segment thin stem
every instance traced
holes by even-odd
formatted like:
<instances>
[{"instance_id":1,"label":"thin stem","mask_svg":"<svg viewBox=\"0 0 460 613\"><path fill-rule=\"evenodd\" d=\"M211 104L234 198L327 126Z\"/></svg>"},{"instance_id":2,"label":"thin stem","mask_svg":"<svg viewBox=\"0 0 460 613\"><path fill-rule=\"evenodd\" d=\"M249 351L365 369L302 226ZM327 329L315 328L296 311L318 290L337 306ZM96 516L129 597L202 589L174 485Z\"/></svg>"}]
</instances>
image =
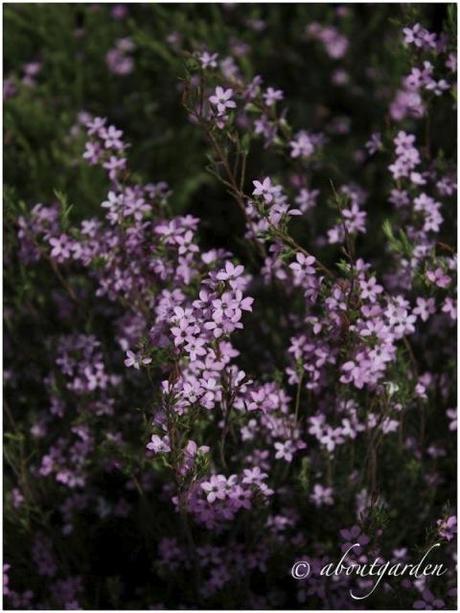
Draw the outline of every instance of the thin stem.
<instances>
[{"instance_id":1,"label":"thin stem","mask_svg":"<svg viewBox=\"0 0 460 613\"><path fill-rule=\"evenodd\" d=\"M295 421L297 424L298 420L300 402L302 387L303 378L304 374L304 370L302 368L302 371L300 375L298 384L297 388L295 404Z\"/></svg>"}]
</instances>

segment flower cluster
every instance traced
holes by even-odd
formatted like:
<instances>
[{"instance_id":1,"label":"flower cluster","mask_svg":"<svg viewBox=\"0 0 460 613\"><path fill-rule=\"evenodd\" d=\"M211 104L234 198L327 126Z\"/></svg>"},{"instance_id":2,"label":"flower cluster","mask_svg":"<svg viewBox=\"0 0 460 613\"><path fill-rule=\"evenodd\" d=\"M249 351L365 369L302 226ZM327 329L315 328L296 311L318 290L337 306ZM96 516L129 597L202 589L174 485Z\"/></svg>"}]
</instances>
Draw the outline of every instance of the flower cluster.
<instances>
[{"instance_id":1,"label":"flower cluster","mask_svg":"<svg viewBox=\"0 0 460 613\"><path fill-rule=\"evenodd\" d=\"M133 72L134 68L134 61L132 57L132 54L135 49L135 46L133 42L130 38L124 38L116 40L114 47L107 52L106 59L107 66L112 73L116 75L123 76L127 75Z\"/></svg>"},{"instance_id":2,"label":"flower cluster","mask_svg":"<svg viewBox=\"0 0 460 613\"><path fill-rule=\"evenodd\" d=\"M323 45L328 55L334 59L341 59L346 53L348 48L349 42L346 37L339 32L334 26L324 26L318 23L314 22L307 27L307 34L310 39L320 41Z\"/></svg>"},{"instance_id":3,"label":"flower cluster","mask_svg":"<svg viewBox=\"0 0 460 613\"><path fill-rule=\"evenodd\" d=\"M122 139L124 133L112 125L106 125L107 121L106 118L96 117L89 120L87 126L89 139L86 145L84 156L90 164L102 166L106 171L110 179L115 183L120 175L126 168L126 158L124 155L126 145Z\"/></svg>"},{"instance_id":4,"label":"flower cluster","mask_svg":"<svg viewBox=\"0 0 460 613\"><path fill-rule=\"evenodd\" d=\"M454 83L449 81L451 74L456 72L456 61L454 55L448 52L448 40L444 34L438 34L429 31L418 23L403 29L404 43L415 51L417 58L421 63L417 67L412 67L410 73L402 79L401 87L397 92L390 106L390 114L394 120L400 121L407 117L421 117L426 113L427 107L423 97L432 94L439 97L453 88ZM445 76L441 76L444 72Z\"/></svg>"}]
</instances>

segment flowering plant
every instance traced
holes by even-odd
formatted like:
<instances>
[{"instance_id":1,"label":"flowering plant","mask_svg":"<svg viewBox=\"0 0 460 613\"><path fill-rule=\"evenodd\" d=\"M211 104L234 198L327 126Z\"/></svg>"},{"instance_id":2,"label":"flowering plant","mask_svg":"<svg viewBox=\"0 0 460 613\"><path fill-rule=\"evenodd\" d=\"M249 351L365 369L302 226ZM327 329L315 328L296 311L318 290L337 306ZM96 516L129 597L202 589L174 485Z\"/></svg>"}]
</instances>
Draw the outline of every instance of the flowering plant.
<instances>
[{"instance_id":1,"label":"flowering plant","mask_svg":"<svg viewBox=\"0 0 460 613\"><path fill-rule=\"evenodd\" d=\"M65 90L55 100L65 133L53 134L61 154L41 157L20 120L36 106L37 116L56 93L53 70L62 67L59 53L12 69L5 83L6 156L29 165L35 194L7 167L5 435L6 533L4 596L7 608L361 608L352 594L369 594L369 608L453 608L455 600L455 327L456 323L455 166L455 16L452 4L439 10L393 7L396 19L381 45L359 37L361 14L357 7L312 5L312 13L300 6L212 6L190 21L187 6L66 6L57 8L9 7L8 18L15 25L6 49L21 37L23 19L46 14L48 29L75 16L76 59L90 58L121 95L115 102L106 101L103 83L80 84L80 104L71 118ZM347 564L366 565L376 559L407 565L432 548L446 572L384 578L377 590L368 576L346 573L326 578L318 569L350 552ZM285 53L270 67L280 14L297 24L282 43ZM367 6L369 35L380 27L390 7ZM151 90L150 69L168 76L175 87ZM298 559L314 571L306 582L290 571ZM94 30L108 46L98 53L86 36ZM319 58L305 76L305 60L311 52ZM144 11L154 11L155 29L144 23ZM57 166L65 176L62 183L50 177ZM83 83L90 73L84 62L78 68ZM376 51L372 63L361 56L363 49ZM150 135L149 112L158 119ZM42 167L51 182L42 184Z\"/></svg>"}]
</instances>

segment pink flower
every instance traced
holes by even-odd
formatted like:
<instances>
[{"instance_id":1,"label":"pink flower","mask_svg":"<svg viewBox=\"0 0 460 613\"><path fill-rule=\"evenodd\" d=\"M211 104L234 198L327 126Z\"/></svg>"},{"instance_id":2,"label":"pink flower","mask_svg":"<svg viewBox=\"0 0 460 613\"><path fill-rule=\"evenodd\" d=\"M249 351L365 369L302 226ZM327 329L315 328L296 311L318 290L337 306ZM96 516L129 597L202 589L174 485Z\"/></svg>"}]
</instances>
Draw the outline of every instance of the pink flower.
<instances>
[{"instance_id":1,"label":"pink flower","mask_svg":"<svg viewBox=\"0 0 460 613\"><path fill-rule=\"evenodd\" d=\"M225 115L227 109L231 109L236 108L236 103L232 100L233 92L231 88L224 90L221 86L217 86L214 95L210 96L209 100L212 105L216 106L218 116L221 117Z\"/></svg>"},{"instance_id":2,"label":"pink flower","mask_svg":"<svg viewBox=\"0 0 460 613\"><path fill-rule=\"evenodd\" d=\"M300 157L307 158L313 154L315 147L309 134L302 131L297 134L295 139L291 140L289 144L291 148L291 157L294 158Z\"/></svg>"},{"instance_id":3,"label":"pink flower","mask_svg":"<svg viewBox=\"0 0 460 613\"><path fill-rule=\"evenodd\" d=\"M205 492L208 502L212 503L218 500L222 500L226 498L226 494L227 482L226 478L222 475L212 475L209 480L201 483L201 489Z\"/></svg>"},{"instance_id":4,"label":"pink flower","mask_svg":"<svg viewBox=\"0 0 460 613\"><path fill-rule=\"evenodd\" d=\"M443 289L447 288L450 285L451 281L450 277L444 272L442 268L438 267L434 270L428 270L426 273L426 278L432 283Z\"/></svg>"},{"instance_id":5,"label":"pink flower","mask_svg":"<svg viewBox=\"0 0 460 613\"><path fill-rule=\"evenodd\" d=\"M146 448L156 454L157 453L169 453L171 450L169 436L165 436L161 437L157 435L152 435L150 442L147 444Z\"/></svg>"},{"instance_id":6,"label":"pink flower","mask_svg":"<svg viewBox=\"0 0 460 613\"><path fill-rule=\"evenodd\" d=\"M126 367L133 367L138 370L140 369L141 365L146 365L152 362L152 359L147 357L143 358L139 356L130 350L129 349L126 353L127 358L125 359L124 363Z\"/></svg>"},{"instance_id":7,"label":"pink flower","mask_svg":"<svg viewBox=\"0 0 460 613\"><path fill-rule=\"evenodd\" d=\"M218 67L217 66L217 62L218 54L214 53L211 54L207 51L202 52L198 57L200 61L201 65L203 69L214 68Z\"/></svg>"},{"instance_id":8,"label":"pink flower","mask_svg":"<svg viewBox=\"0 0 460 613\"><path fill-rule=\"evenodd\" d=\"M274 193L276 193L276 188L273 186L270 178L266 176L261 182L257 180L253 181L254 188L253 193L254 196L260 196L268 203L272 202L274 197Z\"/></svg>"},{"instance_id":9,"label":"pink flower","mask_svg":"<svg viewBox=\"0 0 460 613\"><path fill-rule=\"evenodd\" d=\"M325 506L331 506L334 502L333 495L333 489L330 487L325 487L320 484L314 484L313 492L310 496L310 500L318 507Z\"/></svg>"},{"instance_id":10,"label":"pink flower","mask_svg":"<svg viewBox=\"0 0 460 613\"><path fill-rule=\"evenodd\" d=\"M266 91L263 95L263 100L264 98L265 103L268 107L273 106L276 102L281 100L284 98L284 94L282 90L276 90L271 87L268 87Z\"/></svg>"}]
</instances>

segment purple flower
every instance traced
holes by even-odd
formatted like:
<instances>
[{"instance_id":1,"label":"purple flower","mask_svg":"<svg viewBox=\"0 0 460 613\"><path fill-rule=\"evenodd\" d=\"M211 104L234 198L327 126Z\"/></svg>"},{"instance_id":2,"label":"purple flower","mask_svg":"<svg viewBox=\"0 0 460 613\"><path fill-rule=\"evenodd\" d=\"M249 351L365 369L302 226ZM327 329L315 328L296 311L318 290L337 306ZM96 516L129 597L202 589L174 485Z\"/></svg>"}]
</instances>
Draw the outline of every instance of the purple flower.
<instances>
[{"instance_id":1,"label":"purple flower","mask_svg":"<svg viewBox=\"0 0 460 613\"><path fill-rule=\"evenodd\" d=\"M451 541L456 536L457 532L457 520L456 516L451 516L446 519L441 519L437 521L439 535L448 541Z\"/></svg>"},{"instance_id":2,"label":"purple flower","mask_svg":"<svg viewBox=\"0 0 460 613\"><path fill-rule=\"evenodd\" d=\"M310 136L307 132L302 131L297 134L295 139L291 140L289 144L291 148L291 157L294 158L300 157L307 158L311 156L315 151L315 147L313 142Z\"/></svg>"},{"instance_id":3,"label":"purple flower","mask_svg":"<svg viewBox=\"0 0 460 613\"><path fill-rule=\"evenodd\" d=\"M227 109L231 109L236 108L236 104L233 99L232 101L233 91L231 88L224 90L221 86L217 86L213 95L209 99L210 103L216 107L218 116L221 117L225 115Z\"/></svg>"},{"instance_id":4,"label":"purple flower","mask_svg":"<svg viewBox=\"0 0 460 613\"><path fill-rule=\"evenodd\" d=\"M139 356L132 351L128 350L126 353L127 358L125 359L124 363L126 367L133 367L138 370L140 369L141 365L146 365L152 362L151 358L145 357L144 358Z\"/></svg>"},{"instance_id":5,"label":"purple flower","mask_svg":"<svg viewBox=\"0 0 460 613\"><path fill-rule=\"evenodd\" d=\"M457 409L455 408L450 408L452 409L447 409L446 414L450 421L449 426L449 430L454 431L458 430L457 429Z\"/></svg>"},{"instance_id":6,"label":"purple flower","mask_svg":"<svg viewBox=\"0 0 460 613\"><path fill-rule=\"evenodd\" d=\"M263 97L265 103L267 107L273 106L276 102L281 100L284 98L284 94L282 90L276 90L271 87L268 87L266 91L264 92Z\"/></svg>"},{"instance_id":7,"label":"purple flower","mask_svg":"<svg viewBox=\"0 0 460 613\"><path fill-rule=\"evenodd\" d=\"M213 53L212 54L207 51L203 51L198 57L200 62L203 69L214 68L218 67L217 66L218 53Z\"/></svg>"},{"instance_id":8,"label":"purple flower","mask_svg":"<svg viewBox=\"0 0 460 613\"><path fill-rule=\"evenodd\" d=\"M71 253L72 243L70 238L66 234L62 234L56 238L53 237L49 239L49 243L52 247L50 255L59 262L63 262L71 257Z\"/></svg>"},{"instance_id":9,"label":"purple flower","mask_svg":"<svg viewBox=\"0 0 460 613\"><path fill-rule=\"evenodd\" d=\"M310 496L310 500L318 507L326 506L330 506L334 504L333 495L333 489L330 487L325 487L320 484L315 484L312 494Z\"/></svg>"},{"instance_id":10,"label":"purple flower","mask_svg":"<svg viewBox=\"0 0 460 613\"><path fill-rule=\"evenodd\" d=\"M254 180L253 183L254 187L253 194L255 196L260 196L268 203L272 202L274 198L274 195L277 191L275 186L273 186L270 178L266 176L262 181Z\"/></svg>"},{"instance_id":11,"label":"purple flower","mask_svg":"<svg viewBox=\"0 0 460 613\"><path fill-rule=\"evenodd\" d=\"M162 437L155 434L151 436L151 441L147 444L146 448L156 454L159 453L167 453L171 452L169 436L166 435Z\"/></svg>"},{"instance_id":12,"label":"purple flower","mask_svg":"<svg viewBox=\"0 0 460 613\"><path fill-rule=\"evenodd\" d=\"M208 502L212 503L218 500L222 500L226 498L226 494L227 482L226 478L222 475L212 475L209 480L201 483L201 489L205 492Z\"/></svg>"},{"instance_id":13,"label":"purple flower","mask_svg":"<svg viewBox=\"0 0 460 613\"><path fill-rule=\"evenodd\" d=\"M451 281L450 277L445 273L441 267L438 267L434 270L428 270L426 273L426 278L432 283L441 288L445 289L450 285Z\"/></svg>"}]
</instances>

